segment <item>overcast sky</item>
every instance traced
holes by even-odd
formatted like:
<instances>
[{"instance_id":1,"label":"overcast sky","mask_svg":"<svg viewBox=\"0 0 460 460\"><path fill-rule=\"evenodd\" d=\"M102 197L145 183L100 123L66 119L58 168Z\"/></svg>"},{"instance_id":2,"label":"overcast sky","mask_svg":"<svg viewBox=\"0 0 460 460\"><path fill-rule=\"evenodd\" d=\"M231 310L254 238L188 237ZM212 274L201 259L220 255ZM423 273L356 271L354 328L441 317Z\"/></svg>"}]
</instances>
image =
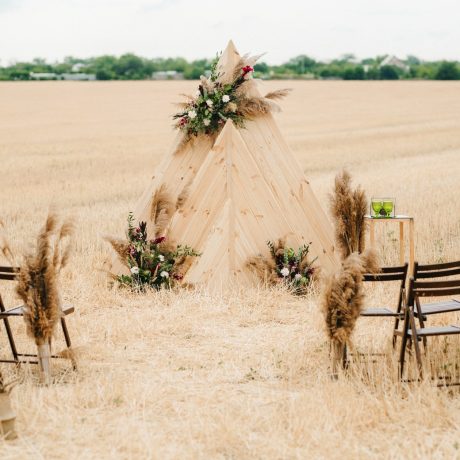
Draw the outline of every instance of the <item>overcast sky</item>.
<instances>
[{"instance_id":1,"label":"overcast sky","mask_svg":"<svg viewBox=\"0 0 460 460\"><path fill-rule=\"evenodd\" d=\"M214 56L215 52L224 48L231 37L240 52L267 53L264 59L270 63L279 63L299 54L307 54L319 59L333 58L345 53L355 53L359 58L389 53L402 57L411 54L427 59L460 59L460 0L220 0L0 0L0 61L3 66L14 60L27 60L38 56L53 61L70 55L80 57L131 52L147 57L183 56L188 59Z\"/></svg>"}]
</instances>

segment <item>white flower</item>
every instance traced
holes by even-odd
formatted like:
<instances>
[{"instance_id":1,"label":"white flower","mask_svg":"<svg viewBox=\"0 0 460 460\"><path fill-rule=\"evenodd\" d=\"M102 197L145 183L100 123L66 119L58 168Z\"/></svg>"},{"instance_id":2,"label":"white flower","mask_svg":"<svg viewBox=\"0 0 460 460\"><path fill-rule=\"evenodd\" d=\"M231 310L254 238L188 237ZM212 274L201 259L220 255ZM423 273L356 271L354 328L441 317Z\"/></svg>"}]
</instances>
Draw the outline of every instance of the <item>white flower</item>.
<instances>
[{"instance_id":1,"label":"white flower","mask_svg":"<svg viewBox=\"0 0 460 460\"><path fill-rule=\"evenodd\" d=\"M169 273L166 271L162 271L160 274L160 276L164 278L168 278L169 277Z\"/></svg>"},{"instance_id":2,"label":"white flower","mask_svg":"<svg viewBox=\"0 0 460 460\"><path fill-rule=\"evenodd\" d=\"M289 275L290 271L287 267L284 267L280 272L283 277L287 277Z\"/></svg>"},{"instance_id":3,"label":"white flower","mask_svg":"<svg viewBox=\"0 0 460 460\"><path fill-rule=\"evenodd\" d=\"M195 95L197 98L201 96L201 93L198 89L195 94Z\"/></svg>"},{"instance_id":4,"label":"white flower","mask_svg":"<svg viewBox=\"0 0 460 460\"><path fill-rule=\"evenodd\" d=\"M194 110L192 110L188 112L188 117L191 119L195 119L197 115L196 111Z\"/></svg>"},{"instance_id":5,"label":"white flower","mask_svg":"<svg viewBox=\"0 0 460 460\"><path fill-rule=\"evenodd\" d=\"M205 119L204 118L203 123L205 126L209 126L210 124L210 119Z\"/></svg>"},{"instance_id":6,"label":"white flower","mask_svg":"<svg viewBox=\"0 0 460 460\"><path fill-rule=\"evenodd\" d=\"M298 273L298 274L295 275L295 279L298 280L300 280L302 277L302 275Z\"/></svg>"},{"instance_id":7,"label":"white flower","mask_svg":"<svg viewBox=\"0 0 460 460\"><path fill-rule=\"evenodd\" d=\"M132 274L138 274L139 272L139 268L135 266L130 269L130 270Z\"/></svg>"},{"instance_id":8,"label":"white flower","mask_svg":"<svg viewBox=\"0 0 460 460\"><path fill-rule=\"evenodd\" d=\"M160 254L158 257L160 261L164 261L164 256Z\"/></svg>"},{"instance_id":9,"label":"white flower","mask_svg":"<svg viewBox=\"0 0 460 460\"><path fill-rule=\"evenodd\" d=\"M213 101L209 99L208 100L207 98L206 103L208 107L212 107L213 105Z\"/></svg>"},{"instance_id":10,"label":"white flower","mask_svg":"<svg viewBox=\"0 0 460 460\"><path fill-rule=\"evenodd\" d=\"M222 98L222 102L226 103L230 101L230 96L228 95L224 95Z\"/></svg>"}]
</instances>

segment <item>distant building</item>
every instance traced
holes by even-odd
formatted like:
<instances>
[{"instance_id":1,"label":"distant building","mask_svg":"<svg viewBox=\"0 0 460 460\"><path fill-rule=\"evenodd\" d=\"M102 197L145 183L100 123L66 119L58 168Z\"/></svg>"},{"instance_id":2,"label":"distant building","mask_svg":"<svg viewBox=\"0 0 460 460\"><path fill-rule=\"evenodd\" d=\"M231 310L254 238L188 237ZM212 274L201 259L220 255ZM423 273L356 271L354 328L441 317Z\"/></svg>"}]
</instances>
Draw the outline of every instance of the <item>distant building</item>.
<instances>
[{"instance_id":1,"label":"distant building","mask_svg":"<svg viewBox=\"0 0 460 460\"><path fill-rule=\"evenodd\" d=\"M404 71L405 72L409 72L410 68L405 62L396 57L392 55L387 55L384 59L379 65L379 67L388 66L392 66L400 69Z\"/></svg>"},{"instance_id":2,"label":"distant building","mask_svg":"<svg viewBox=\"0 0 460 460\"><path fill-rule=\"evenodd\" d=\"M86 64L82 63L77 63L73 65L70 72L77 73L81 72L82 68L86 67Z\"/></svg>"},{"instance_id":3,"label":"distant building","mask_svg":"<svg viewBox=\"0 0 460 460\"><path fill-rule=\"evenodd\" d=\"M180 72L173 70L169 70L171 71L161 71L153 72L152 77L153 80L183 80L184 76L182 72Z\"/></svg>"},{"instance_id":4,"label":"distant building","mask_svg":"<svg viewBox=\"0 0 460 460\"><path fill-rule=\"evenodd\" d=\"M96 74L76 73L65 73L61 74L51 73L39 73L31 72L29 75L30 79L35 80L59 80L82 81L91 81L96 80Z\"/></svg>"},{"instance_id":5,"label":"distant building","mask_svg":"<svg viewBox=\"0 0 460 460\"><path fill-rule=\"evenodd\" d=\"M96 80L96 75L94 74L80 73L64 73L60 76L63 80L78 81L92 81Z\"/></svg>"},{"instance_id":6,"label":"distant building","mask_svg":"<svg viewBox=\"0 0 460 460\"><path fill-rule=\"evenodd\" d=\"M42 72L38 73L34 72L30 72L29 75L30 79L37 80L56 80L60 78L59 74L53 73L48 73Z\"/></svg>"}]
</instances>

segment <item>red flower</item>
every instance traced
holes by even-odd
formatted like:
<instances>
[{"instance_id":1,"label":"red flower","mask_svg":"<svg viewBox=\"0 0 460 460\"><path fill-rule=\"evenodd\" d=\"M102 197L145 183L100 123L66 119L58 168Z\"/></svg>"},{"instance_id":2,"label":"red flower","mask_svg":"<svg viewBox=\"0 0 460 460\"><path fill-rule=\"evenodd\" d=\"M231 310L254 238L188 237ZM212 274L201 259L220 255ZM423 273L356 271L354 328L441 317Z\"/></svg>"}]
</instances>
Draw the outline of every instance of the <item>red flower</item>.
<instances>
[{"instance_id":1,"label":"red flower","mask_svg":"<svg viewBox=\"0 0 460 460\"><path fill-rule=\"evenodd\" d=\"M175 273L174 272L173 277L175 280L179 280L179 281L183 279L184 275L183 277L183 274L179 273Z\"/></svg>"},{"instance_id":2,"label":"red flower","mask_svg":"<svg viewBox=\"0 0 460 460\"><path fill-rule=\"evenodd\" d=\"M152 244L159 244L163 242L164 240L165 242L166 237L164 236L162 236L157 238L152 241Z\"/></svg>"},{"instance_id":3,"label":"red flower","mask_svg":"<svg viewBox=\"0 0 460 460\"><path fill-rule=\"evenodd\" d=\"M182 117L179 122L179 125L182 126L186 125L188 123L188 119L186 117Z\"/></svg>"},{"instance_id":4,"label":"red flower","mask_svg":"<svg viewBox=\"0 0 460 460\"><path fill-rule=\"evenodd\" d=\"M248 65L242 68L243 76L243 77L247 75L249 73L254 71L254 68Z\"/></svg>"}]
</instances>

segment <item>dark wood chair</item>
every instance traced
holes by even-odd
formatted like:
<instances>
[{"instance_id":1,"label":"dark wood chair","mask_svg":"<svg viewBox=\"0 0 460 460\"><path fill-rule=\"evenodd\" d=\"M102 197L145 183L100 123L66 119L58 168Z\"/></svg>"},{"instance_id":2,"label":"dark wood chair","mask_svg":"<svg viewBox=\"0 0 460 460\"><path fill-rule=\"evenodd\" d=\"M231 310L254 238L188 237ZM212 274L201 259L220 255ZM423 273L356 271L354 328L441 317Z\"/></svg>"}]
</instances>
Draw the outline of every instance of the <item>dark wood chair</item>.
<instances>
[{"instance_id":1,"label":"dark wood chair","mask_svg":"<svg viewBox=\"0 0 460 460\"><path fill-rule=\"evenodd\" d=\"M0 358L0 362L5 363L11 363L18 364L25 363L38 364L37 355L20 353L17 350L9 319L23 316L23 306L18 306L7 310L0 295L0 320L3 320L4 325L6 332L12 355L12 359L6 359ZM74 312L74 307L70 306L64 306L62 310L63 311L63 315L60 320L65 341L67 348L71 348L71 341L65 319L66 316ZM0 280L5 280L14 281L19 270L17 267L4 267L0 267ZM61 356L56 355L52 355L52 358L61 358Z\"/></svg>"},{"instance_id":2,"label":"dark wood chair","mask_svg":"<svg viewBox=\"0 0 460 460\"><path fill-rule=\"evenodd\" d=\"M364 279L365 282L399 282L398 298L395 307L387 306L366 308L361 312L361 316L366 317L394 318L393 337L392 336L393 346L395 346L397 337L402 335L402 331L399 330L399 322L403 319L404 315L405 288L408 269L408 265L407 263L401 266L389 267L383 267L380 273L376 274L365 274Z\"/></svg>"},{"instance_id":3,"label":"dark wood chair","mask_svg":"<svg viewBox=\"0 0 460 460\"><path fill-rule=\"evenodd\" d=\"M406 280L408 271L408 263L401 266L387 267L382 267L378 274L364 274L364 282L399 282L398 296L394 306L369 307L364 309L359 316L377 318L394 318L393 337L392 335L393 348L396 344L396 338L402 335L402 330L399 330L399 323L404 317L405 291ZM349 354L346 345L343 350L342 363L343 368L347 368L349 363L348 356ZM355 352L350 355L361 357L360 353ZM372 353L371 356L380 356L380 353Z\"/></svg>"},{"instance_id":4,"label":"dark wood chair","mask_svg":"<svg viewBox=\"0 0 460 460\"><path fill-rule=\"evenodd\" d=\"M417 308L420 304L420 297L445 297L453 295L460 295L460 280L437 281L417 281L412 277L410 278L407 301L405 308L403 332L400 355L400 377L403 378L404 374L404 368L407 345L414 345L416 358L419 371L419 376L423 378L423 366L419 340L435 336L443 336L460 334L460 326L456 325L426 327L422 324L417 328L415 319ZM447 310L436 311L433 309L430 314L445 313ZM454 300L451 302L456 302L460 308L460 303ZM450 385L457 384L459 383L450 383Z\"/></svg>"},{"instance_id":5,"label":"dark wood chair","mask_svg":"<svg viewBox=\"0 0 460 460\"><path fill-rule=\"evenodd\" d=\"M413 277L415 281L433 279L439 280L456 276L460 279L460 261L446 263L422 265L415 261ZM460 302L450 299L433 303L421 303L417 296L415 314L419 321L421 327L423 328L428 315L458 311L460 311Z\"/></svg>"}]
</instances>

